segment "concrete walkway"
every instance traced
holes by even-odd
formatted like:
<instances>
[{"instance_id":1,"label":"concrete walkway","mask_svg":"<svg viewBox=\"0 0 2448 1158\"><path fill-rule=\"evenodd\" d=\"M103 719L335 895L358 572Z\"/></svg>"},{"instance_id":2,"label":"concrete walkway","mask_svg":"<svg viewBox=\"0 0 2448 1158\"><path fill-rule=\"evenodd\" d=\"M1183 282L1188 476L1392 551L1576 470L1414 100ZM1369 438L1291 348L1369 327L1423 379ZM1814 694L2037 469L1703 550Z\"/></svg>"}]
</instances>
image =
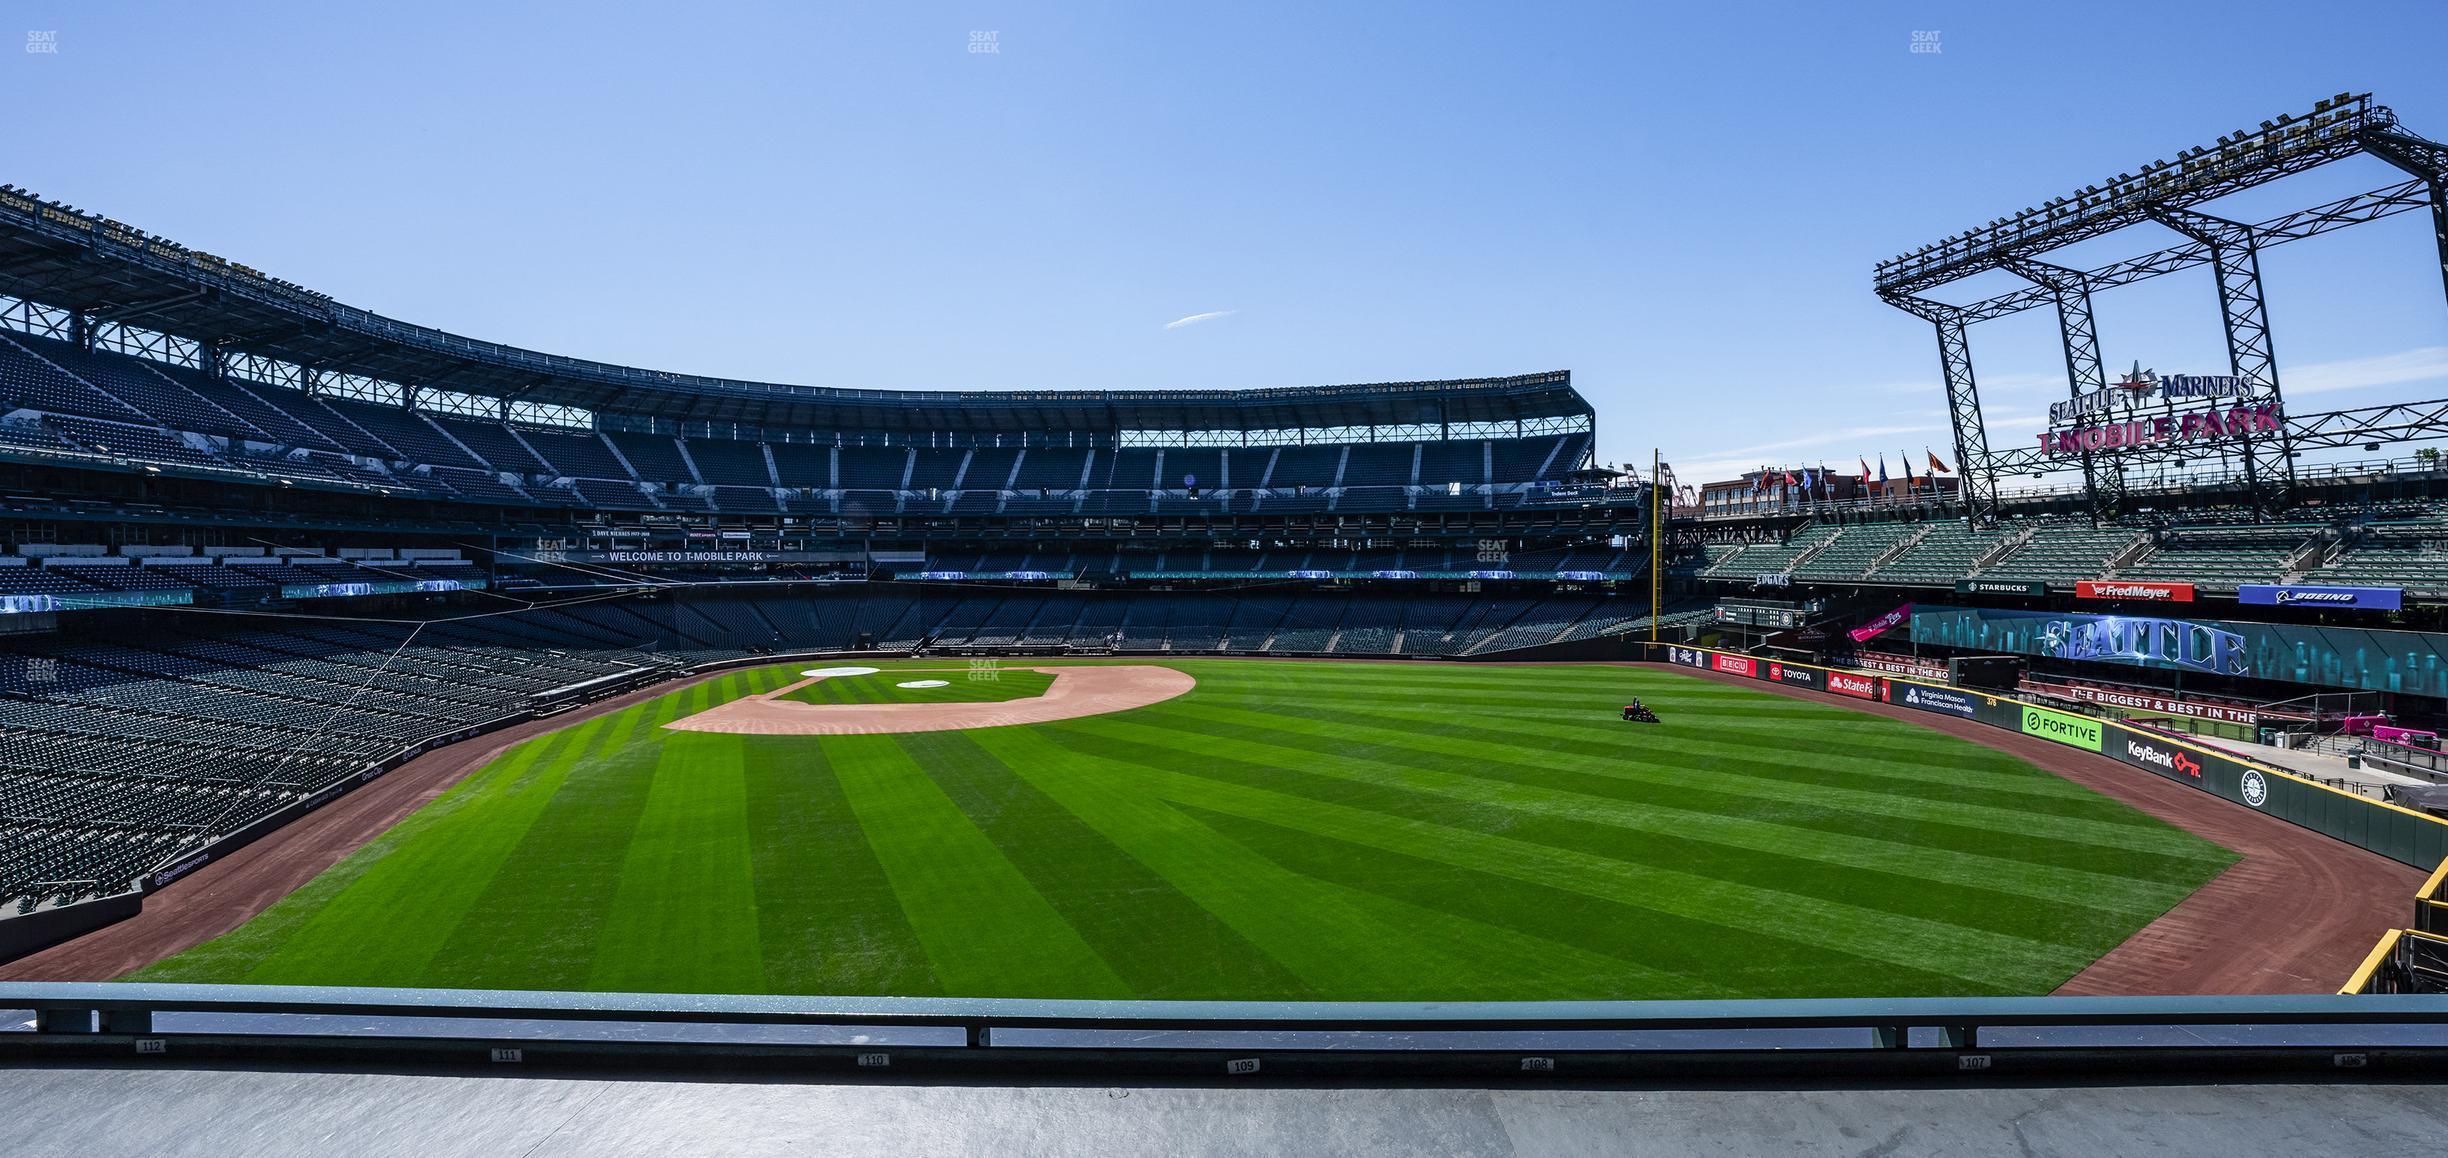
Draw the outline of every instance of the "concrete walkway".
<instances>
[{"instance_id":1,"label":"concrete walkway","mask_svg":"<svg viewBox=\"0 0 2448 1158\"><path fill-rule=\"evenodd\" d=\"M7 1152L19 1158L332 1155L409 1158L496 1155L666 1158L675 1155L1220 1155L1633 1155L2089 1158L2146 1153L2159 1158L2436 1153L2448 1131L2448 1101L2435 1086L2380 1083L1637 1089L1434 1089L807 1084L776 1080L613 1078L533 1074L399 1074L162 1068L12 1069Z\"/></svg>"},{"instance_id":2,"label":"concrete walkway","mask_svg":"<svg viewBox=\"0 0 2448 1158\"><path fill-rule=\"evenodd\" d=\"M2329 753L2269 746L2230 743L2223 746L2240 754L2325 781L2343 781L2364 795L2377 798L2385 785L2426 785L2433 782L2421 778L2385 771L2367 764L2363 768L2349 769L2345 757Z\"/></svg>"}]
</instances>

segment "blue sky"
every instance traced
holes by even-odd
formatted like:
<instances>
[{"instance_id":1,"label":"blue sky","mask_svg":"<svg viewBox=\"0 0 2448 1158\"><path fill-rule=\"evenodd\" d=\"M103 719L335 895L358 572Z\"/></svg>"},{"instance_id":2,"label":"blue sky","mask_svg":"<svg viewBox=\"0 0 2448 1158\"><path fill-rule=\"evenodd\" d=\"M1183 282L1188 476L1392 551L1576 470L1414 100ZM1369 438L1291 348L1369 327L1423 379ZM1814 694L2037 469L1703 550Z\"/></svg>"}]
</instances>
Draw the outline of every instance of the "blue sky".
<instances>
[{"instance_id":1,"label":"blue sky","mask_svg":"<svg viewBox=\"0 0 2448 1158\"><path fill-rule=\"evenodd\" d=\"M1602 459L1643 460L1655 444L1693 476L1947 446L1930 329L1870 294L1873 262L2338 92L2372 90L2417 132L2448 139L2448 3L2367 3L2349 19L2281 4L1277 5L1014 4L585 6L115 3L12 4L24 32L56 32L56 53L8 53L0 95L17 116L5 179L392 316L534 348L645 366L822 385L915 388L1278 386L1568 370L1600 410ZM2448 318L2426 220L2408 215L2272 251L2264 261L2283 381L2296 411L2448 394ZM2226 370L2209 273L2198 269L2102 296L2098 310L2106 360L2190 373ZM2000 440L2021 440L2064 383L2052 317L2040 310L1974 329L1974 354ZM2212 206L2246 221L2396 181L2394 170L2359 158ZM2068 251L2062 261L2092 264L2171 243L2145 226ZM1936 31L1939 52L1911 52L1915 31ZM1964 297L2020 284L1997 274Z\"/></svg>"}]
</instances>

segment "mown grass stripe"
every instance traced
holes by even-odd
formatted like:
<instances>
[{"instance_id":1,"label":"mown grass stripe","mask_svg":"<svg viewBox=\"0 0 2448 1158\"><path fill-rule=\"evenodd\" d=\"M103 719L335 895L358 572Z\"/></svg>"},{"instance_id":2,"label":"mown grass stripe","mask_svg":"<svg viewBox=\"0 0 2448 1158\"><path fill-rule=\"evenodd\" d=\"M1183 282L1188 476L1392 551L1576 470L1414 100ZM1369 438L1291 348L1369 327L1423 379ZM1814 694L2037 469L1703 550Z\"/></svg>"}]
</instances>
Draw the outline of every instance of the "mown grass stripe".
<instances>
[{"instance_id":1,"label":"mown grass stripe","mask_svg":"<svg viewBox=\"0 0 2448 1158\"><path fill-rule=\"evenodd\" d=\"M1560 741L1537 747L1503 744L1500 737L1472 737L1429 724L1291 711L1266 712L1177 701L1157 706L1150 716L1128 718L1131 723L1155 720L1187 728L1222 727L1329 756L1357 756L1468 773L1486 766L1501 779L1522 780L1518 771L1560 773L1554 785L1590 795L1642 802L1663 802L1698 812L1779 816L1780 821L1836 833L1893 830L1897 812L1915 809L1926 798L1896 786L1880 793L1892 806L1880 812L1862 809L1854 795L1835 802L1830 791L1844 792L1788 765L1751 763L1750 781L1726 776L1715 767L1656 750L1647 740L1654 728L1623 728L1616 742L1593 756ZM2036 795L2016 807L1975 815L2012 817L2013 823L1938 823L1937 829L1960 829L1969 843L1921 842L1970 851L1994 852L2000 832L2033 842L2034 861L2076 867L2106 847L2128 854L2190 862L2211 855L2207 843L2146 816L2145 824L2086 830L2076 838L2033 831L2033 814L2092 822L2095 797L2076 787L2088 800ZM2067 783L2015 760L2018 776ZM1816 758L1824 763L1860 763L1850 750ZM1780 792L1759 792L1755 782L1764 778L1783 786ZM1926 817L1914 814L1911 831L1931 826ZM1930 732L1929 743L1952 743L1952 739Z\"/></svg>"},{"instance_id":2,"label":"mown grass stripe","mask_svg":"<svg viewBox=\"0 0 2448 1158\"><path fill-rule=\"evenodd\" d=\"M418 840L404 842L370 866L248 972L247 979L266 983L416 985L452 928L464 918L572 768L595 753L612 730L613 716L583 723L546 758L538 758L490 792L468 783L446 796L464 796L464 805L440 811Z\"/></svg>"},{"instance_id":3,"label":"mown grass stripe","mask_svg":"<svg viewBox=\"0 0 2448 1158\"><path fill-rule=\"evenodd\" d=\"M891 735L838 737L826 742L848 801L947 993L965 996L1131 997L1131 989L915 763Z\"/></svg>"},{"instance_id":4,"label":"mown grass stripe","mask_svg":"<svg viewBox=\"0 0 2448 1158\"><path fill-rule=\"evenodd\" d=\"M1929 960L1953 958L1952 974L1976 982L1992 969L2026 973L2034 961L2049 967L2067 960L2076 968L2091 958L2043 940L1993 933L1786 892L1726 882L1666 867L1639 864L1469 829L1450 827L1359 807L1211 778L1219 761L1211 761L1198 773L1160 771L1151 764L1147 776L1166 799L1447 863L1660 908L1697 919L1755 930L1790 921L1826 930L1823 940L1845 951L1917 968ZM1108 748L1116 743L1109 737L1089 741Z\"/></svg>"},{"instance_id":5,"label":"mown grass stripe","mask_svg":"<svg viewBox=\"0 0 2448 1158\"><path fill-rule=\"evenodd\" d=\"M640 741L652 734L656 720L650 704L621 712L602 754L575 766L435 955L470 988L585 989L601 926L613 902L613 888L651 788L658 747Z\"/></svg>"},{"instance_id":6,"label":"mown grass stripe","mask_svg":"<svg viewBox=\"0 0 2448 1158\"><path fill-rule=\"evenodd\" d=\"M976 734L1011 769L1141 861L1301 979L1310 991L1348 1000L1434 999L1495 1001L1547 990L1543 977L1610 976L1628 992L1729 996L1731 992L1709 978L1675 974L1643 961L1603 957L1547 937L1518 934L1444 911L1293 872L1225 837L1144 790L1146 771L1094 755L1065 751L1034 729L1000 728ZM1300 995L1251 992L1249 998L1295 997Z\"/></svg>"},{"instance_id":7,"label":"mown grass stripe","mask_svg":"<svg viewBox=\"0 0 2448 1158\"><path fill-rule=\"evenodd\" d=\"M160 962L132 971L123 979L165 981L241 981L331 905L374 866L470 801L483 798L475 786L480 782L495 784L518 777L578 739L575 730L563 729L518 743L444 794L237 929Z\"/></svg>"},{"instance_id":8,"label":"mown grass stripe","mask_svg":"<svg viewBox=\"0 0 2448 1158\"><path fill-rule=\"evenodd\" d=\"M1797 997L1873 994L1934 995L2013 992L2006 988L1847 953L1811 940L1804 929L1785 935L1692 920L1659 910L1326 837L1259 820L1180 805L1189 815L1235 841L1296 872L1513 930L1550 937L1593 952L1643 963L1652 975L1558 975L1544 967L1523 967L1543 988L1527 988L1524 998L1591 999L1666 999L1774 989ZM1660 972L1687 980L1689 988L1660 987L1653 977Z\"/></svg>"},{"instance_id":9,"label":"mown grass stripe","mask_svg":"<svg viewBox=\"0 0 2448 1158\"><path fill-rule=\"evenodd\" d=\"M2095 847L2056 847L2058 864L2019 859L2031 839L1999 830L1987 834L1995 855L1947 851L1916 844L1921 825L1882 839L1875 823L1820 829L1796 822L1787 812L1808 808L1823 825L1859 819L1802 802L1779 802L1776 812L1750 817L1705 810L1706 793L1624 790L1620 782L1500 759L1503 748L1482 748L1477 758L1370 745L1384 760L1347 755L1335 761L1301 761L1300 735L1276 730L1273 744L1252 745L1238 725L1175 712L1163 746L1196 749L1198 737L1231 740L1271 766L1304 768L1277 786L1300 792L1306 777L1326 777L1441 798L1457 804L1433 809L1442 823L1454 823L1492 806L1508 810L1501 823L1508 832L1539 821L1549 822L1558 839L1589 852L1640 848L1643 860L1689 866L1730 863L1748 870L1756 860L1763 876L1798 875L1832 896L1908 883L1917 891L1954 890L1968 908L2078 897L2083 907L2154 916L2168 906L2168 887L2123 874L2134 854L2104 853ZM1946 882L1979 882L1970 890ZM1626 840L1628 831L1646 834L1641 840ZM1115 728L1145 727L1116 721Z\"/></svg>"},{"instance_id":10,"label":"mown grass stripe","mask_svg":"<svg viewBox=\"0 0 2448 1158\"><path fill-rule=\"evenodd\" d=\"M1704 773L1712 786L1740 799L1773 801L1798 789L1808 789L1818 801L1851 814L2022 833L2070 843L2183 856L2198 849L2197 838L2145 817L2146 824L2100 817L2086 800L2061 811L2083 811L2081 816L2041 810L2041 802L1971 803L1945 798L1945 792L1902 792L1893 784L1860 786L1840 782L1848 777L1834 766L1847 758L1824 752L1770 764L1754 753L1749 759L1693 757L1686 762L1658 762L1672 752L1583 739L1551 729L1543 735L1493 725L1486 730L1504 736L1519 734L1526 748L1555 756L1595 758L1581 767L1593 775L1660 788L1690 786ZM1439 724L1423 720L1414 725L1414 745L1447 739L1463 746L1481 742L1439 731ZM1932 740L1950 739L1931 733Z\"/></svg>"},{"instance_id":11,"label":"mown grass stripe","mask_svg":"<svg viewBox=\"0 0 2448 1158\"><path fill-rule=\"evenodd\" d=\"M613 902L601 926L587 985L610 991L752 993L766 992L757 925L739 737L697 733L669 738L656 748L652 784L620 868Z\"/></svg>"},{"instance_id":12,"label":"mown grass stripe","mask_svg":"<svg viewBox=\"0 0 2448 1158\"><path fill-rule=\"evenodd\" d=\"M182 979L564 984L580 955L586 986L1040 995L1492 999L1529 997L2044 991L2214 870L2225 854L2006 755L1848 707L1623 667L1268 663L1166 660L1201 681L1186 697L1091 720L924 737L732 737L668 732L664 721L797 681L806 660L737 668L631 711L520 746L255 922L154 972ZM1668 709L1668 727L1633 730L1610 718L1625 693ZM694 926L673 899L694 895L721 913ZM937 660L875 664L897 673L944 668ZM693 956L645 942L649 936L700 944ZM441 947L419 962L396 951L417 941Z\"/></svg>"},{"instance_id":13,"label":"mown grass stripe","mask_svg":"<svg viewBox=\"0 0 2448 1158\"><path fill-rule=\"evenodd\" d=\"M1415 713L1393 708L1350 707L1338 701L1324 705L1295 705L1278 709L1288 715L1323 721L1377 722L1414 733L1476 741L1513 737L1540 750L1596 758L1619 758L1628 753L1700 768L1725 764L1758 769L1780 753L1791 758L1774 769L1780 778L1888 793L1906 790L1917 799L1947 800L2017 810L2047 799L2055 812L2100 822L2140 827L2129 811L2058 777L2047 776L2011 754L1964 744L1912 725L1830 707L1814 710L1879 725L1868 730L1847 727L1848 720L1798 716L1787 727L1730 734L1714 719L1676 715L1665 726L1622 727L1611 706L1566 710L1528 708L1501 713L1497 719L1460 728L1446 720L1417 721Z\"/></svg>"},{"instance_id":14,"label":"mown grass stripe","mask_svg":"<svg viewBox=\"0 0 2448 1158\"><path fill-rule=\"evenodd\" d=\"M798 737L752 736L741 738L757 920L767 982L775 992L835 995L937 995L944 992L927 953L850 806L824 744Z\"/></svg>"},{"instance_id":15,"label":"mown grass stripe","mask_svg":"<svg viewBox=\"0 0 2448 1158\"><path fill-rule=\"evenodd\" d=\"M1295 976L1172 885L1017 774L980 741L983 731L910 734L899 741L968 817L1139 997L1192 999L1258 992L1288 995L1314 995Z\"/></svg>"}]
</instances>

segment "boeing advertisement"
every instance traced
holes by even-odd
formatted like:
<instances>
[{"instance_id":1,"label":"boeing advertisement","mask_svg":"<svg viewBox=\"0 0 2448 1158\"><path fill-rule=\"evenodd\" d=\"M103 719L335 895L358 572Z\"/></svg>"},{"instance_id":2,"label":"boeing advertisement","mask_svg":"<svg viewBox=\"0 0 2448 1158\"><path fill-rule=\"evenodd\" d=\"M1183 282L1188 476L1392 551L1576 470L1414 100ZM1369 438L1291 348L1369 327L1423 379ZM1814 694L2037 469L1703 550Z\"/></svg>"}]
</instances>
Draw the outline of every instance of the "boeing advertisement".
<instances>
[{"instance_id":1,"label":"boeing advertisement","mask_svg":"<svg viewBox=\"0 0 2448 1158\"><path fill-rule=\"evenodd\" d=\"M2242 676L2320 686L2448 696L2448 635L2303 624L2268 624L2206 619L1974 608L1920 604L1912 613L1912 636L1919 644L2230 676Z\"/></svg>"},{"instance_id":2,"label":"boeing advertisement","mask_svg":"<svg viewBox=\"0 0 2448 1158\"><path fill-rule=\"evenodd\" d=\"M2402 588L2392 587L2321 585L2282 585L2246 584L2238 588L2238 601L2243 604L2320 609L2399 610L2402 604Z\"/></svg>"}]
</instances>

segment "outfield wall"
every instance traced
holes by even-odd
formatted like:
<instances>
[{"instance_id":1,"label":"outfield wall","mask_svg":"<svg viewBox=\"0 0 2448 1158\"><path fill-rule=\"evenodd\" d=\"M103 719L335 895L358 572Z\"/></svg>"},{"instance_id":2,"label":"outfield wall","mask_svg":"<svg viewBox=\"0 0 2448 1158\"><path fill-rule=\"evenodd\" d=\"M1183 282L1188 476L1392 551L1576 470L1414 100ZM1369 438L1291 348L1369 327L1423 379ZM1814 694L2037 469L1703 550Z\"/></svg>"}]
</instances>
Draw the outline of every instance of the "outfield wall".
<instances>
[{"instance_id":1,"label":"outfield wall","mask_svg":"<svg viewBox=\"0 0 2448 1158\"><path fill-rule=\"evenodd\" d=\"M2421 869L2428 869L2448 858L2448 821L2330 787L2287 770L2255 762L2121 722L2054 710L2007 696L1876 672L1784 662L1709 648L1659 644L1649 654L1651 660L1948 715L2090 751Z\"/></svg>"}]
</instances>

